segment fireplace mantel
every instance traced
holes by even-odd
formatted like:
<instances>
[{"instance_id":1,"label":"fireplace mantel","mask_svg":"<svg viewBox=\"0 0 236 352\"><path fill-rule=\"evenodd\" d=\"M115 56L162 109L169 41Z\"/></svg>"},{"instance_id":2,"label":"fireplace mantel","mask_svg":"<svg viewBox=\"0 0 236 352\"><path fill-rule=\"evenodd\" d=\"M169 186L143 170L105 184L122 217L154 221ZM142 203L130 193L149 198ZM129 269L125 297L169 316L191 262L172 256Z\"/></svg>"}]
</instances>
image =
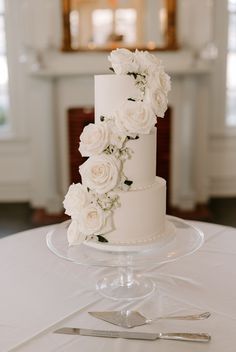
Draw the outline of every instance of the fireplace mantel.
<instances>
[{"instance_id":1,"label":"fireplace mantel","mask_svg":"<svg viewBox=\"0 0 236 352\"><path fill-rule=\"evenodd\" d=\"M107 69L107 54L101 53L78 53L66 54L51 52L45 55L37 70L30 68L31 96L29 100L33 118L32 129L33 140L32 161L38 166L33 169L38 170L40 162L42 172L33 174L32 191L33 206L46 208L49 212L59 212L62 208L62 201L69 184L67 113L68 109L75 107L92 107L94 103L94 87L93 80L95 74L110 73ZM197 203L204 203L208 196L208 190L206 165L207 159L207 125L210 112L209 105L209 76L211 72L210 64L205 62L197 61L193 53L186 50L176 51L156 54L164 61L166 71L172 76L172 90L168 101L173 111L171 158L171 194L170 201L172 206L185 210L192 210ZM43 146L41 136L42 132L44 136Z\"/></svg>"},{"instance_id":2,"label":"fireplace mantel","mask_svg":"<svg viewBox=\"0 0 236 352\"><path fill-rule=\"evenodd\" d=\"M106 53L63 53L50 51L42 57L41 61L35 64L30 66L30 74L36 77L47 78L57 78L59 79L65 76L76 76L80 75L82 76L109 73L108 65L109 65L107 58L108 54ZM172 75L192 75L207 74L211 71L211 67L208 62L197 59L196 54L189 50L178 50L180 51L165 52L153 53L163 61L166 71Z\"/></svg>"}]
</instances>

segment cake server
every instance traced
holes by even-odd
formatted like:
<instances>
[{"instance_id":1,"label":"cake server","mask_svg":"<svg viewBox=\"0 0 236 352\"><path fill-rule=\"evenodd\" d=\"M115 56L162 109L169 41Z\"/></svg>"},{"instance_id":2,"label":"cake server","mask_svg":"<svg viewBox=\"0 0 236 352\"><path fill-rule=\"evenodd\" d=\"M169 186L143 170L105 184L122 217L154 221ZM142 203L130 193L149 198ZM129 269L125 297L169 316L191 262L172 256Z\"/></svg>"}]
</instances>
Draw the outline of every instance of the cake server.
<instances>
[{"instance_id":1,"label":"cake server","mask_svg":"<svg viewBox=\"0 0 236 352\"><path fill-rule=\"evenodd\" d=\"M160 333L162 332L154 333L141 332L119 331L111 331L88 329L73 328L69 327L65 327L54 331L54 333L63 334L79 335L86 336L102 337L115 338L131 339L146 340L155 340L159 339L174 340L184 341L199 342L209 342L211 338L209 334L203 333Z\"/></svg>"},{"instance_id":2,"label":"cake server","mask_svg":"<svg viewBox=\"0 0 236 352\"><path fill-rule=\"evenodd\" d=\"M210 312L205 312L200 314L186 315L174 315L160 316L154 319L149 319L147 318L137 311L127 310L122 311L114 311L92 312L87 312L92 316L110 323L126 328L130 328L138 326L152 323L158 320L164 319L179 320L201 320L206 319L210 317Z\"/></svg>"}]
</instances>

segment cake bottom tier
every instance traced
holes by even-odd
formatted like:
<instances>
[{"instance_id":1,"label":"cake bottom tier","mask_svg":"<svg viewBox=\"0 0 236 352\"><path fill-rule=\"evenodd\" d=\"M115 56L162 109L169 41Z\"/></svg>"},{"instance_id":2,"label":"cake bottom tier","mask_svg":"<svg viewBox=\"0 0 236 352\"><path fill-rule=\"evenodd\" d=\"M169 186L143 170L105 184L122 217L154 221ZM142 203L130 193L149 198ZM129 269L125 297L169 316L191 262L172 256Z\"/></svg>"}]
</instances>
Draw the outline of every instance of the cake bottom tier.
<instances>
[{"instance_id":1,"label":"cake bottom tier","mask_svg":"<svg viewBox=\"0 0 236 352\"><path fill-rule=\"evenodd\" d=\"M166 181L160 177L156 177L154 184L150 187L143 190L130 191L126 192L118 192L121 206L114 211L114 230L107 234L105 234L110 244L143 244L157 240L165 235L166 217Z\"/></svg>"}]
</instances>

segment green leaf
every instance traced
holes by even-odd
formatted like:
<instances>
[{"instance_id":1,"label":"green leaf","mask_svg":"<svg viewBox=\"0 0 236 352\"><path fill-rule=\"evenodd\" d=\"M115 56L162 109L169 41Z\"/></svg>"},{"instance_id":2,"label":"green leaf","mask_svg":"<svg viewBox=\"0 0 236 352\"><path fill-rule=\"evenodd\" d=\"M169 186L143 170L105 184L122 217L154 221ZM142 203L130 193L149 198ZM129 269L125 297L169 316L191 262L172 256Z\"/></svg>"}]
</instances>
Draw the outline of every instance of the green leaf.
<instances>
[{"instance_id":1,"label":"green leaf","mask_svg":"<svg viewBox=\"0 0 236 352\"><path fill-rule=\"evenodd\" d=\"M107 243L109 241L104 237L102 236L104 235L97 235L98 241L101 242Z\"/></svg>"},{"instance_id":2,"label":"green leaf","mask_svg":"<svg viewBox=\"0 0 236 352\"><path fill-rule=\"evenodd\" d=\"M133 183L133 181L129 180L125 180L124 183L125 184L129 186L131 186Z\"/></svg>"},{"instance_id":3,"label":"green leaf","mask_svg":"<svg viewBox=\"0 0 236 352\"><path fill-rule=\"evenodd\" d=\"M134 77L134 79L136 79L138 75L137 73L133 72L128 72L127 74Z\"/></svg>"},{"instance_id":4,"label":"green leaf","mask_svg":"<svg viewBox=\"0 0 236 352\"><path fill-rule=\"evenodd\" d=\"M128 136L127 137L128 140L135 140L139 139L139 136L138 135L134 137Z\"/></svg>"}]
</instances>

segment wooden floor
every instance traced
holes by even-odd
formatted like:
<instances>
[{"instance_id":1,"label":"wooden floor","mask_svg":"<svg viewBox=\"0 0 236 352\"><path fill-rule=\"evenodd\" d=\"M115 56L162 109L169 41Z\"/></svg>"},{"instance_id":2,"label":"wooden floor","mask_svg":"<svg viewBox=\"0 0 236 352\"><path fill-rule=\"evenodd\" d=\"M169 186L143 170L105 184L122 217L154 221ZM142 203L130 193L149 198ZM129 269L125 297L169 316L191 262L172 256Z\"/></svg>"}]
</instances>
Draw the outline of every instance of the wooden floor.
<instances>
[{"instance_id":1,"label":"wooden floor","mask_svg":"<svg viewBox=\"0 0 236 352\"><path fill-rule=\"evenodd\" d=\"M44 225L45 223L39 221L39 219L35 222L34 212L28 203L0 203L0 237L4 237L18 232L37 227ZM236 198L215 198L210 200L208 207L209 212L210 216L208 217L203 216L199 220L199 215L197 220L206 221L215 223L225 225L236 227ZM55 218L55 223L63 220L56 220ZM193 214L193 221L195 219Z\"/></svg>"}]
</instances>

